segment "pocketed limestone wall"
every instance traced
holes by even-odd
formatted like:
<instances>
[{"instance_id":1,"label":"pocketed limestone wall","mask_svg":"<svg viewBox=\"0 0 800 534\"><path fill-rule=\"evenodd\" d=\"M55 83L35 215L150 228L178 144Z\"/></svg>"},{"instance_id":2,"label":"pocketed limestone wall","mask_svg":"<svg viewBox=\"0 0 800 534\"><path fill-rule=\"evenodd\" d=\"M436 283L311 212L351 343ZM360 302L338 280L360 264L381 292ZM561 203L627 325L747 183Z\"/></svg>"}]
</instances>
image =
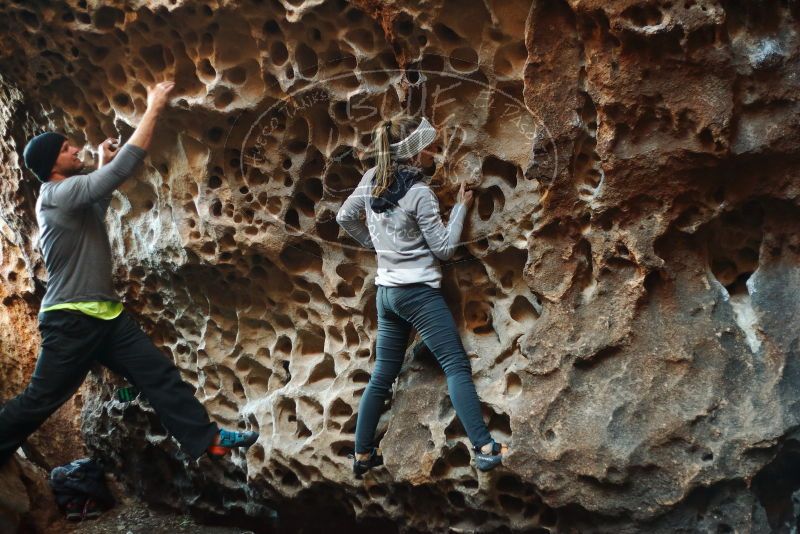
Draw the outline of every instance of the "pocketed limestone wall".
<instances>
[{"instance_id":1,"label":"pocketed limestone wall","mask_svg":"<svg viewBox=\"0 0 800 534\"><path fill-rule=\"evenodd\" d=\"M767 532L797 520L791 496L800 483L786 468L796 457L800 267L798 9L797 2L434 0L430 2L293 0L210 2L172 1L3 3L0 35L5 109L22 98L35 126L63 128L78 143L96 144L109 136L128 135L145 109L146 85L173 78L178 85L144 169L116 193L108 220L120 294L221 426L260 430L259 443L222 464L194 464L181 455L145 402L122 405L112 399L114 379L92 380L85 395L84 437L140 495L150 500L217 514L262 517L275 507L289 522L367 520L409 531L740 531ZM357 482L349 472L357 405L373 364L376 332L374 258L342 233L333 217L368 165L362 158L372 126L402 109L429 117L441 132L439 166L432 181L446 214L460 179L473 185L476 197L457 256L443 267L445 291L471 361L486 420L494 435L512 446L503 468L484 476L470 466L470 446L447 397L445 380L433 359L409 355L380 428L387 467ZM46 279L34 245L4 245L0 290L9 302L0 319L17 333L3 343L25 367L35 352L35 287ZM32 177L18 170L22 139L3 134L2 209L10 234L35 235Z\"/></svg>"}]
</instances>

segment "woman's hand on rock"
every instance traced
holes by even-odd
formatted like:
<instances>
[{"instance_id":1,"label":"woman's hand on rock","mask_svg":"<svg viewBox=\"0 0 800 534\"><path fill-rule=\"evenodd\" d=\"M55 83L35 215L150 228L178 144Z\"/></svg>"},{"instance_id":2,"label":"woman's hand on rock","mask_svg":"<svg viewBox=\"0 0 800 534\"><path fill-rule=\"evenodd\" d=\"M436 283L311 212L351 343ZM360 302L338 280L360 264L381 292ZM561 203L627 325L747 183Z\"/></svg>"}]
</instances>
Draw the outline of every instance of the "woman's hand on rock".
<instances>
[{"instance_id":1,"label":"woman's hand on rock","mask_svg":"<svg viewBox=\"0 0 800 534\"><path fill-rule=\"evenodd\" d=\"M466 189L465 181L462 181L460 187L457 197L457 202L464 204L467 209L471 206L473 199L473 192Z\"/></svg>"}]
</instances>

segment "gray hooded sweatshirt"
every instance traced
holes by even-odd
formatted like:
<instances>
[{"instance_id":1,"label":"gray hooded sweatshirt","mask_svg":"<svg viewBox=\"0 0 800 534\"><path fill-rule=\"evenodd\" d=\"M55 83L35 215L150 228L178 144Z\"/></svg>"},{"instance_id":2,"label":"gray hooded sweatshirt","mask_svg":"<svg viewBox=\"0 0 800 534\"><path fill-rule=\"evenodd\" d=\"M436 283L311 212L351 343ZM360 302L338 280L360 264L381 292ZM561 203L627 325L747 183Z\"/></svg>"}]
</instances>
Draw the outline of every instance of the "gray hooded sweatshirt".
<instances>
[{"instance_id":1,"label":"gray hooded sweatshirt","mask_svg":"<svg viewBox=\"0 0 800 534\"><path fill-rule=\"evenodd\" d=\"M399 286L417 283L424 283L432 287L440 287L442 276L439 261L450 259L458 246L467 210L461 202L454 206L447 227L442 223L438 200L431 188L424 182L416 182L397 203L397 207L381 213L375 213L370 207L372 180L376 170L374 166L367 171L354 191L344 202L337 215L337 222L362 246L376 250L378 264L376 284L383 286ZM366 221L362 219L366 213Z\"/></svg>"}]
</instances>

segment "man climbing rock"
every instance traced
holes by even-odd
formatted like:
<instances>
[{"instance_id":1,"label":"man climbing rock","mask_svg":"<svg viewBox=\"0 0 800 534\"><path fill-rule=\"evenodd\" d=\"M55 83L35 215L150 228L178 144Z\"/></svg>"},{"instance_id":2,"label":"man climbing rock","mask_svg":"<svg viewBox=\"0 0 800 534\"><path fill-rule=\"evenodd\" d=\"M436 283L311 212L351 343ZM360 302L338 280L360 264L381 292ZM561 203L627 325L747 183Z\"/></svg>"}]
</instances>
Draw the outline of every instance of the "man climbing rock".
<instances>
[{"instance_id":1,"label":"man climbing rock","mask_svg":"<svg viewBox=\"0 0 800 534\"><path fill-rule=\"evenodd\" d=\"M104 221L112 192L136 171L150 146L154 130L174 86L174 82L161 82L148 90L147 107L140 123L126 144L118 149L113 138L100 144L98 170L81 175L82 165L78 151L62 134L50 132L40 134L29 141L24 150L25 165L43 182L36 207L41 248L49 278L39 317L39 327L42 339L41 349L31 381L21 394L4 405L0 415L0 466L8 461L26 438L76 392L95 360L123 376L137 388L152 405L166 428L194 459L206 452L213 457L224 456L230 448L251 446L257 439L258 433L221 431L209 418L202 404L194 397L193 388L184 382L172 361L159 351L124 308L113 288L111 250Z\"/></svg>"}]
</instances>

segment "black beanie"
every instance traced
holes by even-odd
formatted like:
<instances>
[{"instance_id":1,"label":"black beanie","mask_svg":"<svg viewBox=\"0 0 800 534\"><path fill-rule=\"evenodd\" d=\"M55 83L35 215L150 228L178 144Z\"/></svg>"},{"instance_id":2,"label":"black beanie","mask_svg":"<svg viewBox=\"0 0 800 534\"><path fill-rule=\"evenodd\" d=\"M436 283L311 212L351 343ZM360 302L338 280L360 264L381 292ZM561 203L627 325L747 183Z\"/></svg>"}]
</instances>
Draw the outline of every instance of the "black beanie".
<instances>
[{"instance_id":1,"label":"black beanie","mask_svg":"<svg viewBox=\"0 0 800 534\"><path fill-rule=\"evenodd\" d=\"M61 134L53 132L46 132L32 138L25 147L23 154L25 165L43 182L47 182L53 167L58 157L63 143L67 138Z\"/></svg>"}]
</instances>

